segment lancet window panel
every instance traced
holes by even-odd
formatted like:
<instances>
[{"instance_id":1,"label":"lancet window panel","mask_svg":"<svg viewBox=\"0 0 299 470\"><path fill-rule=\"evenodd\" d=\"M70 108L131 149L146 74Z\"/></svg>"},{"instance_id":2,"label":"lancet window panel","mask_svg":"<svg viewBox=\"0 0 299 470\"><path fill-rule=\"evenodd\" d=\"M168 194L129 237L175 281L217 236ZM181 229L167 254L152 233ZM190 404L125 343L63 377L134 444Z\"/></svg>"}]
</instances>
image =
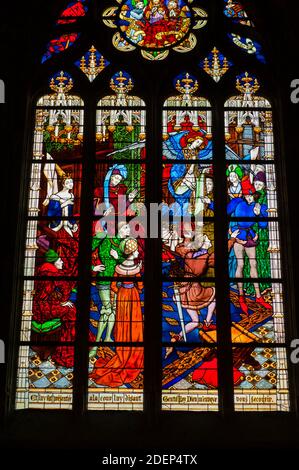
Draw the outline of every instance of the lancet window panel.
<instances>
[{"instance_id":1,"label":"lancet window panel","mask_svg":"<svg viewBox=\"0 0 299 470\"><path fill-rule=\"evenodd\" d=\"M110 86L113 94L104 97L97 103L96 120L96 144L94 188L94 205L92 233L92 273L90 315L90 336L91 346L89 355L88 410L124 410L139 411L143 410L144 355L144 295L145 247L146 227L142 222L145 208L146 182L146 110L144 101L138 97L130 94L134 84L132 77L126 72L122 70L113 75L110 81Z\"/></svg>"},{"instance_id":2,"label":"lancet window panel","mask_svg":"<svg viewBox=\"0 0 299 470\"><path fill-rule=\"evenodd\" d=\"M81 98L71 94L73 83L71 76L62 71L53 76L49 84L53 93L44 96L38 100L36 109L31 161L30 181L28 186L27 203L26 242L23 269L23 293L16 401L16 408L45 409L72 409L72 388L74 373L74 345L77 315L78 257L79 252L81 195L82 187L84 104Z\"/></svg>"},{"instance_id":3,"label":"lancet window panel","mask_svg":"<svg viewBox=\"0 0 299 470\"><path fill-rule=\"evenodd\" d=\"M237 77L236 87L240 94L226 101L225 120L227 196L228 235L231 245L228 261L229 265L230 290L231 334L232 342L241 345L233 349L234 367L236 362L239 367L241 354L243 363L239 369L242 373L242 382L236 387L234 393L235 411L289 411L289 397L286 351L284 347L276 348L270 346L275 344L286 345L285 323L288 319L284 294L280 228L278 204L279 188L277 188L275 147L274 143L272 110L270 102L257 94L261 85L257 78L246 72Z\"/></svg>"},{"instance_id":4,"label":"lancet window panel","mask_svg":"<svg viewBox=\"0 0 299 470\"><path fill-rule=\"evenodd\" d=\"M185 71L174 79L174 87L179 94L170 97L164 102L163 117L162 174L162 196L165 209L162 213L162 275L164 280L162 290L162 411L218 411L217 318L216 314L217 302L214 263L214 178L212 124L212 110L208 100L198 95L199 84L197 78Z\"/></svg>"}]
</instances>

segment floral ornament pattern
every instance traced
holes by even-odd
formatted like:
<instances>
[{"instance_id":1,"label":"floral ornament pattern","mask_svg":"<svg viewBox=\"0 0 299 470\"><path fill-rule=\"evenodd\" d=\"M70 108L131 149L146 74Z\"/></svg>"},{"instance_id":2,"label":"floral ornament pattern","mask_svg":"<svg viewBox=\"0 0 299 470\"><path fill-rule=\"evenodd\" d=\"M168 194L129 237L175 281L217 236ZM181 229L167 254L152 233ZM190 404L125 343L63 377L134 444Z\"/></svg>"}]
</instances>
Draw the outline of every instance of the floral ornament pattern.
<instances>
[{"instance_id":1,"label":"floral ornament pattern","mask_svg":"<svg viewBox=\"0 0 299 470\"><path fill-rule=\"evenodd\" d=\"M91 83L98 75L98 74L102 72L110 63L94 46L90 46L92 47L82 56L80 60L76 61L75 64L86 76Z\"/></svg>"},{"instance_id":2,"label":"floral ornament pattern","mask_svg":"<svg viewBox=\"0 0 299 470\"><path fill-rule=\"evenodd\" d=\"M229 70L233 63L226 58L215 46L210 53L205 59L201 61L199 65L210 77L212 77L215 82L218 83L225 73Z\"/></svg>"}]
</instances>

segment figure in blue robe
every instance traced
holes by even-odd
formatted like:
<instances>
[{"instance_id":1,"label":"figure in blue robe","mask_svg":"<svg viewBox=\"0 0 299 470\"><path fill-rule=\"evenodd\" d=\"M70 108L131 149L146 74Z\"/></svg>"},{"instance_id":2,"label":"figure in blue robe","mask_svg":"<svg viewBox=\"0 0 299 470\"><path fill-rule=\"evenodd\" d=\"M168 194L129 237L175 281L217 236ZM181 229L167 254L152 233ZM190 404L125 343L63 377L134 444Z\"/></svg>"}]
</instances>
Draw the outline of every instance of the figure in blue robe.
<instances>
[{"instance_id":1,"label":"figure in blue robe","mask_svg":"<svg viewBox=\"0 0 299 470\"><path fill-rule=\"evenodd\" d=\"M73 186L73 182L72 178L66 178L63 183L63 187L61 191L51 195L49 199L47 214L51 219L49 226L53 231L57 232L61 229L64 228L69 235L73 237L73 232L77 231L78 225L77 227L76 221L73 217L74 198L74 194L72 192Z\"/></svg>"},{"instance_id":2,"label":"figure in blue robe","mask_svg":"<svg viewBox=\"0 0 299 470\"><path fill-rule=\"evenodd\" d=\"M258 218L254 210L257 202L248 203L244 198L235 198L230 200L227 207L227 211L228 215L238 218ZM258 223L256 220L252 221L246 221L242 220L244 221L232 222L231 231L239 230L238 240L247 241L256 237L256 233L253 229L253 226L257 223L259 228L267 228L269 222L259 220ZM267 204L261 204L260 207L260 217L268 218L267 208Z\"/></svg>"},{"instance_id":3,"label":"figure in blue robe","mask_svg":"<svg viewBox=\"0 0 299 470\"><path fill-rule=\"evenodd\" d=\"M243 197L235 198L229 201L227 208L228 215L232 217L242 219L235 222L231 220L230 227L230 234L237 230L239 233L229 258L229 273L230 277L239 279L245 278L244 265L244 260L247 255L249 264L249 276L253 279L258 279L258 275L256 253L256 247L259 242L259 237L255 230L257 229L267 229L268 225L267 216L268 218L267 208L267 204L260 204L256 202L254 197L255 189L248 176L242 179L242 187ZM239 297L239 302L241 310L247 317L249 312L244 291L244 285L242 280L238 283ZM262 298L259 282L253 281L253 286L255 291L257 303L267 310L271 310L272 306Z\"/></svg>"}]
</instances>

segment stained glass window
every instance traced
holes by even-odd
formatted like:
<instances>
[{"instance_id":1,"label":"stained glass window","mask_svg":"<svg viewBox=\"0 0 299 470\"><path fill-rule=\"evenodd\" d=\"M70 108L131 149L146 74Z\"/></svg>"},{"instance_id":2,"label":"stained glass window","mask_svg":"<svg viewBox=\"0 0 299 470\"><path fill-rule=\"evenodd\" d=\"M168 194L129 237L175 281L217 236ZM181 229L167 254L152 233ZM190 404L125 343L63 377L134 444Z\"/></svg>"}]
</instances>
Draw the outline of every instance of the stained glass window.
<instances>
[{"instance_id":1,"label":"stained glass window","mask_svg":"<svg viewBox=\"0 0 299 470\"><path fill-rule=\"evenodd\" d=\"M106 60L102 54L93 46L81 57L81 59L76 61L75 64L86 76L89 80L91 82L110 64L108 60Z\"/></svg>"},{"instance_id":2,"label":"stained glass window","mask_svg":"<svg viewBox=\"0 0 299 470\"><path fill-rule=\"evenodd\" d=\"M76 29L78 19L85 17L88 10L89 0L75 0L70 2L67 6L61 13L58 20L56 22L56 26L64 28L68 25L70 27L70 31L63 29L63 33L58 36L56 31L56 37L50 40L46 46L46 50L42 58L42 63L53 57L53 56L62 52L66 50L74 44L80 36Z\"/></svg>"},{"instance_id":3,"label":"stained glass window","mask_svg":"<svg viewBox=\"0 0 299 470\"><path fill-rule=\"evenodd\" d=\"M62 34L62 35L53 39L47 44L46 51L42 58L42 63L43 63L52 57L53 55L58 54L65 51L66 50L75 43L80 36L80 34L75 32L75 33L66 34Z\"/></svg>"},{"instance_id":4,"label":"stained glass window","mask_svg":"<svg viewBox=\"0 0 299 470\"><path fill-rule=\"evenodd\" d=\"M253 22L249 19L247 14L243 7L241 2L234 0L224 0L224 12L225 16L232 20L235 23L247 26L253 26Z\"/></svg>"},{"instance_id":5,"label":"stained glass window","mask_svg":"<svg viewBox=\"0 0 299 470\"><path fill-rule=\"evenodd\" d=\"M21 260L21 319L15 407L19 409L73 409L77 407L82 411L205 412L290 411L286 324L291 315L286 302L288 289L283 274L285 256L282 247L279 158L274 132L275 111L272 107L265 70L268 58L261 39L256 40L255 29L241 2L225 0L216 21L214 2L175 0L121 0L106 2L81 0L70 2L60 14L40 63L41 76L49 78L48 91L40 93L34 109L35 116L27 184L24 256ZM226 29L223 38L207 28L220 18ZM159 221L152 221L149 202L159 205ZM157 223L158 237L152 236L151 227Z\"/></svg>"},{"instance_id":6,"label":"stained glass window","mask_svg":"<svg viewBox=\"0 0 299 470\"><path fill-rule=\"evenodd\" d=\"M233 64L233 63L226 58L215 46L210 53L205 59L200 62L200 66L208 75L212 77L215 82L219 82L221 79L228 71Z\"/></svg>"},{"instance_id":7,"label":"stained glass window","mask_svg":"<svg viewBox=\"0 0 299 470\"><path fill-rule=\"evenodd\" d=\"M70 2L60 15L60 17L57 21L57 25L64 24L72 24L76 23L77 19L85 16L87 11L88 11L88 5L89 1L87 0L75 0L71 2Z\"/></svg>"},{"instance_id":8,"label":"stained glass window","mask_svg":"<svg viewBox=\"0 0 299 470\"><path fill-rule=\"evenodd\" d=\"M238 47L246 52L251 55L255 55L258 60L263 63L266 63L266 60L262 52L262 47L258 42L247 37L241 37L241 36L234 33L229 33L228 35L231 41Z\"/></svg>"}]
</instances>

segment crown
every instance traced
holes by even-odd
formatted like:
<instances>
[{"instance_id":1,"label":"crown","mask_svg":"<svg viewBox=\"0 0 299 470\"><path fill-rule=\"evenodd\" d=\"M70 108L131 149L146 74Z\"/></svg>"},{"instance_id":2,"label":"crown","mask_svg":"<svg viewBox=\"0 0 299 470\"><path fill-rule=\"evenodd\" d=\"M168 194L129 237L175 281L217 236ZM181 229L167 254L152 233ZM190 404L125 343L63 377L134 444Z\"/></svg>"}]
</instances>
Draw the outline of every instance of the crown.
<instances>
[{"instance_id":1,"label":"crown","mask_svg":"<svg viewBox=\"0 0 299 470\"><path fill-rule=\"evenodd\" d=\"M64 171L62 176L62 180L65 181L67 179L71 179L73 177L72 172L68 170L69 171Z\"/></svg>"}]
</instances>

